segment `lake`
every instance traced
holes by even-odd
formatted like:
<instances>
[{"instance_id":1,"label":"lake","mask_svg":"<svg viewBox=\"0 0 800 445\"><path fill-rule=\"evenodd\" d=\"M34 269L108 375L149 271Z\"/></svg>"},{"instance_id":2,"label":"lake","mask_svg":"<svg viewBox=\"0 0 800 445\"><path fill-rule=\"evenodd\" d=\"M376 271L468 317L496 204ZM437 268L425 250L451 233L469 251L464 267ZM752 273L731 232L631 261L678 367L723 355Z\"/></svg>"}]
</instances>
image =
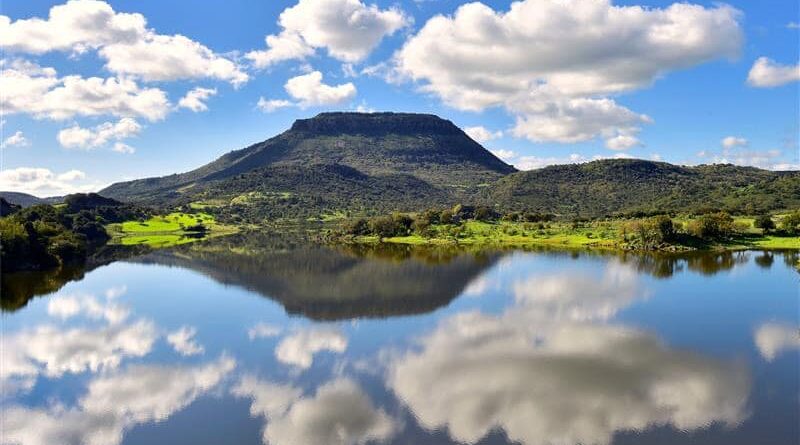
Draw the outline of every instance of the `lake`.
<instances>
[{"instance_id":1,"label":"lake","mask_svg":"<svg viewBox=\"0 0 800 445\"><path fill-rule=\"evenodd\" d=\"M2 334L3 442L31 445L76 444L450 444L797 444L799 436L800 365L797 253L751 251L667 256L592 252L423 250L399 247L324 248L282 239L242 235L95 263L85 270L4 276Z\"/></svg>"}]
</instances>

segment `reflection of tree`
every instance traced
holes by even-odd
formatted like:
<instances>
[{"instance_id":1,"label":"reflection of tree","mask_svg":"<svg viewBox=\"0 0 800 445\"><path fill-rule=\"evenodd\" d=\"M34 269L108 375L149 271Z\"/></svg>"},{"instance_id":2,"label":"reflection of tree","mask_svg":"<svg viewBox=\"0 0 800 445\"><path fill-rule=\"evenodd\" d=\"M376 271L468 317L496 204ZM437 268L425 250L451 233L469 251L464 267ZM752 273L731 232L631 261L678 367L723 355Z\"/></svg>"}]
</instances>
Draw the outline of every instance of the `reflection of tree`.
<instances>
[{"instance_id":1,"label":"reflection of tree","mask_svg":"<svg viewBox=\"0 0 800 445\"><path fill-rule=\"evenodd\" d=\"M470 281L497 261L498 254L474 254L448 249L417 249L400 246L392 247L349 246L341 248L332 248L304 243L289 239L247 234L199 244L183 246L170 251L156 252L138 260L184 267L199 271L222 283L241 286L278 301L291 313L301 314L314 319L341 319L359 317L381 317L428 312L446 304L461 293Z\"/></svg>"},{"instance_id":2,"label":"reflection of tree","mask_svg":"<svg viewBox=\"0 0 800 445\"><path fill-rule=\"evenodd\" d=\"M90 256L84 266L64 267L42 271L28 271L3 274L2 280L0 280L0 305L3 311L15 311L25 306L32 297L53 293L57 291L68 282L81 280L87 272L91 271L98 267L123 259L144 253L150 249L145 246L132 246L106 245Z\"/></svg>"},{"instance_id":3,"label":"reflection of tree","mask_svg":"<svg viewBox=\"0 0 800 445\"><path fill-rule=\"evenodd\" d=\"M763 268L767 269L771 268L774 262L774 256L771 252L765 251L758 256L754 257L754 262L759 266Z\"/></svg>"}]
</instances>

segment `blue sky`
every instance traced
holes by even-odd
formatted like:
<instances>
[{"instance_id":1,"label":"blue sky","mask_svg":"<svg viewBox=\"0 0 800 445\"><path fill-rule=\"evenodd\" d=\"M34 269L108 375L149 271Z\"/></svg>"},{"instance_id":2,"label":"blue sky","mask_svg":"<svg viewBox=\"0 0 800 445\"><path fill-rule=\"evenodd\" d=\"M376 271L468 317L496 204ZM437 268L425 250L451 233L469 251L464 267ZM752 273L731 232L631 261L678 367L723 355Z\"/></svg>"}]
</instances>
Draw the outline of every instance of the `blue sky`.
<instances>
[{"instance_id":1,"label":"blue sky","mask_svg":"<svg viewBox=\"0 0 800 445\"><path fill-rule=\"evenodd\" d=\"M433 113L455 122L508 162L525 169L556 163L581 162L600 157L635 157L687 164L726 162L775 169L798 169L800 8L795 0L672 3L660 1L530 0L520 2L496 1L474 4L446 0L412 1L306 0L296 2L92 1L52 2L29 0L2 3L0 15L2 134L2 167L0 189L24 191L41 196L98 189L115 181L187 171L230 151L269 138L288 128L294 120L328 110L404 111Z\"/></svg>"}]
</instances>

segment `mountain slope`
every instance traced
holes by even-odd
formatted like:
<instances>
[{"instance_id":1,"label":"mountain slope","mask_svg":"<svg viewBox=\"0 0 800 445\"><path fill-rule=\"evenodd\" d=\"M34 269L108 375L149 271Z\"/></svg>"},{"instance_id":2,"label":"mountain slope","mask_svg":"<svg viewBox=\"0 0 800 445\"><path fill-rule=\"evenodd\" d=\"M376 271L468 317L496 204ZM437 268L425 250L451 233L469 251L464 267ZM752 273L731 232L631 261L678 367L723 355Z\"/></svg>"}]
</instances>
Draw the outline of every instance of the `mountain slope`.
<instances>
[{"instance_id":1,"label":"mountain slope","mask_svg":"<svg viewBox=\"0 0 800 445\"><path fill-rule=\"evenodd\" d=\"M52 204L60 202L64 197L56 197L40 198L36 196L20 192L4 191L0 191L0 197L4 198L8 203L18 205L24 208L40 204Z\"/></svg>"},{"instance_id":2,"label":"mountain slope","mask_svg":"<svg viewBox=\"0 0 800 445\"><path fill-rule=\"evenodd\" d=\"M800 172L776 172L754 168L729 165L704 165L692 167L679 166L666 163L632 159L593 161L585 164L555 165L536 170L515 173L504 177L484 192L483 199L502 208L555 213L563 215L593 217L636 212L682 212L706 209L721 209L735 212L754 213L769 210L800 207Z\"/></svg>"},{"instance_id":3,"label":"mountain slope","mask_svg":"<svg viewBox=\"0 0 800 445\"><path fill-rule=\"evenodd\" d=\"M323 113L313 118L298 120L286 132L260 143L229 153L210 163L190 172L158 178L151 178L114 184L101 191L103 195L119 199L136 201L193 199L198 192L208 197L209 189L221 190L220 181L227 181L226 185L241 191L244 186L234 184L243 174L265 168L292 168L295 173L308 168L307 175L315 174L318 165L337 165L351 168L368 177L383 178L400 177L417 179L412 190L406 190L401 180L398 190L412 192L427 188L432 195L449 194L458 195L476 191L478 186L487 184L516 170L500 160L450 122L432 115L400 113ZM248 180L249 187L277 193L296 191L274 188L266 190L268 183L254 184L251 176Z\"/></svg>"}]
</instances>

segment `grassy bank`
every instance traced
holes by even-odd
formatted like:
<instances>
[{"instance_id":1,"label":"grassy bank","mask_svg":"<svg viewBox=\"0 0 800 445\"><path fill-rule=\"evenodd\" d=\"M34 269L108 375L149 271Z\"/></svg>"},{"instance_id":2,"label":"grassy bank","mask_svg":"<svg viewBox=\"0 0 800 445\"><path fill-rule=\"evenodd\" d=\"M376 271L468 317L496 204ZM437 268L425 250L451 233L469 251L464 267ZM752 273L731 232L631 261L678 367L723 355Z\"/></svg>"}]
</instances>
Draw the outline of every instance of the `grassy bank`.
<instances>
[{"instance_id":1,"label":"grassy bank","mask_svg":"<svg viewBox=\"0 0 800 445\"><path fill-rule=\"evenodd\" d=\"M192 213L174 212L166 215L154 216L145 220L131 220L106 226L106 230L112 237L110 243L125 245L146 245L157 248L166 247L193 242L202 239L234 233L238 231L238 227L218 223L212 215L205 213Z\"/></svg>"},{"instance_id":2,"label":"grassy bank","mask_svg":"<svg viewBox=\"0 0 800 445\"><path fill-rule=\"evenodd\" d=\"M424 234L412 230L409 235L381 237L371 234L339 237L339 241L358 243L385 243L423 245L440 245L449 244L481 246L499 246L508 247L541 246L573 248L624 249L638 249L631 234L625 235L631 224L631 220L608 220L577 223L567 222L551 222L541 223L501 221L489 222L469 220L456 224L432 224L425 229ZM746 217L736 220L741 231L725 239L713 240L704 240L684 234L678 234L671 241L662 243L650 250L680 251L685 250L793 249L800 249L800 237L766 233L761 229L753 228L751 217L749 228L745 230ZM685 217L679 223L684 226L691 224L693 220Z\"/></svg>"}]
</instances>

